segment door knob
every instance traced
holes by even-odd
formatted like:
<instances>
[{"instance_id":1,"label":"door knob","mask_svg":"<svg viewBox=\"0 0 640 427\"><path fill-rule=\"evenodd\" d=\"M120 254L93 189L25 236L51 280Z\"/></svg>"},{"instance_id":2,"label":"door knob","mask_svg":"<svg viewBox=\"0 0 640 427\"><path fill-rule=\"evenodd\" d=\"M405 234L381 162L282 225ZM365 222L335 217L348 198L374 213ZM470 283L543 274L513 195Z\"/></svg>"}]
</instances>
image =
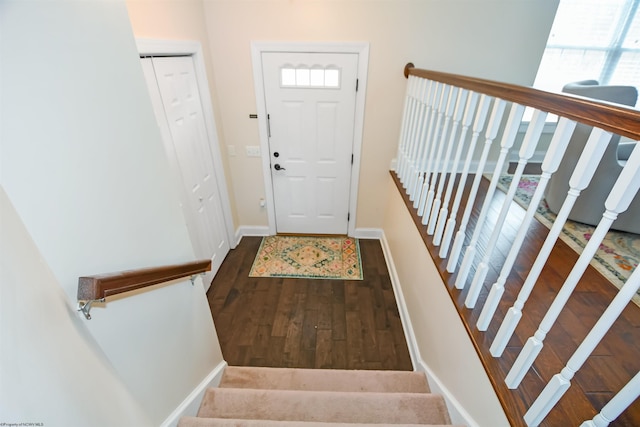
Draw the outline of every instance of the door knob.
<instances>
[{"instance_id":1,"label":"door knob","mask_svg":"<svg viewBox=\"0 0 640 427\"><path fill-rule=\"evenodd\" d=\"M280 166L279 164L275 164L274 167L274 169L278 171L281 170L285 170L285 168Z\"/></svg>"}]
</instances>

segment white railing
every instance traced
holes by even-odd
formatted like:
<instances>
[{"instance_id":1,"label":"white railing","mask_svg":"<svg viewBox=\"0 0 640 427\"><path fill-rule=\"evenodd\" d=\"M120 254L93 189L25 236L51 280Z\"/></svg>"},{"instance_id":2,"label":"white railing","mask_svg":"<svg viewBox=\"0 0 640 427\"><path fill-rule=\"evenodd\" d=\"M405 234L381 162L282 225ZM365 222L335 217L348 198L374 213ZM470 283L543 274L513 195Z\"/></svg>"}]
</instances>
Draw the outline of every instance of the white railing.
<instances>
[{"instance_id":1,"label":"white railing","mask_svg":"<svg viewBox=\"0 0 640 427\"><path fill-rule=\"evenodd\" d=\"M439 258L447 258L447 272L456 273L455 288L467 291L465 305L468 310L475 308L519 182L538 145L549 113L558 115L559 119L543 161L539 183L504 262L494 267L500 273L484 302L476 326L479 331L486 331L502 299L508 279L551 177L557 171L578 122L590 125L593 129L569 182L570 189L553 225L519 292L517 299L504 318L490 348L492 357L501 357L520 320L527 301L578 196L589 184L613 134L640 139L640 112L628 108L561 94L554 94L523 87L417 69L409 63L405 69L408 81L403 120L398 147L396 172L435 246L439 248ZM634 149L603 206L594 208L604 211L601 220L534 334L527 341L504 381L511 390L517 388L540 353L546 335L560 314L614 220L629 207L640 186L640 149ZM523 417L527 426L538 426L570 386L570 381L640 287L640 273L635 271L560 372L554 376ZM499 214L489 231L487 221L497 184L521 127L525 107L533 108L533 115L519 148L517 166ZM585 421L583 426L605 426L621 413L640 393L640 380L637 375L593 420ZM483 175L492 177L482 200L476 200ZM491 237L483 247L482 257L477 264L479 238L483 232ZM474 205L482 206L471 231L468 227ZM491 147L500 137L500 151L494 158L489 158ZM459 180L454 198L453 193L456 176ZM475 149L483 135L484 145ZM468 244L464 245L467 234L472 234ZM458 225L459 209L464 211ZM475 275L469 277L475 264Z\"/></svg>"}]
</instances>

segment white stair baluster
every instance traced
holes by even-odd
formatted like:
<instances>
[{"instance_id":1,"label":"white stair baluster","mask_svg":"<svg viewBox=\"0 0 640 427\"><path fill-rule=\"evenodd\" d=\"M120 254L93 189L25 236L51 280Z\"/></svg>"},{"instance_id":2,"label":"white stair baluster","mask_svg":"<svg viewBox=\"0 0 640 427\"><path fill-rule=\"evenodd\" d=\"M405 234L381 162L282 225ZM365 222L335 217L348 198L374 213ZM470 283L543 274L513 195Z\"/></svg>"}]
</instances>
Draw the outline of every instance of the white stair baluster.
<instances>
[{"instance_id":1,"label":"white stair baluster","mask_svg":"<svg viewBox=\"0 0 640 427\"><path fill-rule=\"evenodd\" d=\"M613 421L619 417L621 413L635 401L640 395L640 372L638 372L601 410L593 419L583 422L579 427L607 427Z\"/></svg>"},{"instance_id":2,"label":"white stair baluster","mask_svg":"<svg viewBox=\"0 0 640 427\"><path fill-rule=\"evenodd\" d=\"M404 178L406 174L409 163L409 159L411 147L412 130L414 122L416 105L415 93L420 84L420 79L410 75L412 84L408 86L407 95L408 111L407 109L406 120L404 127L403 146L403 156L398 175L401 182L404 182Z\"/></svg>"},{"instance_id":3,"label":"white stair baluster","mask_svg":"<svg viewBox=\"0 0 640 427\"><path fill-rule=\"evenodd\" d=\"M456 285L464 286L464 280L461 279L462 272L468 269L470 264L465 265L465 260L468 262L475 254L476 247L487 215L491 205L496 186L509 150L513 144L519 128L524 111L524 107L517 104L513 104L508 119L501 143L501 149L499 158L494 169L493 176L488 189L470 241L462 265L456 281ZM488 131L488 136L494 136L489 141L488 137L489 145L495 136L500 122L499 120L493 124L495 129Z\"/></svg>"},{"instance_id":4,"label":"white stair baluster","mask_svg":"<svg viewBox=\"0 0 640 427\"><path fill-rule=\"evenodd\" d=\"M539 253L525 280L515 303L508 311L498 331L490 348L491 354L495 357L501 356L522 315L522 310L557 240L580 192L587 187L593 176L611 138L611 134L598 128L594 128L570 178L569 184L570 188L567 197L563 203Z\"/></svg>"},{"instance_id":5,"label":"white stair baluster","mask_svg":"<svg viewBox=\"0 0 640 427\"><path fill-rule=\"evenodd\" d=\"M472 123L477 103L479 98L479 94L475 92L469 92L462 123L462 127L455 154L450 168L451 172L441 209L438 215L438 219L433 239L434 245L439 246L442 240L443 235L449 212L448 206L453 192L456 174L458 170L460 160L464 148L468 130ZM440 258L446 258L451 237L450 235L444 242L439 252ZM451 233L455 227L455 214L453 214L452 226L450 227ZM457 207L459 203L454 201L454 207L457 214Z\"/></svg>"},{"instance_id":6,"label":"white stair baluster","mask_svg":"<svg viewBox=\"0 0 640 427\"><path fill-rule=\"evenodd\" d=\"M537 187L516 236L503 265L498 279L492 286L477 323L478 330L486 331L502 297L507 277L511 271L539 204L543 197L547 185L552 174L556 172L575 128L576 122L561 117L542 164L542 173Z\"/></svg>"},{"instance_id":7,"label":"white stair baluster","mask_svg":"<svg viewBox=\"0 0 640 427\"><path fill-rule=\"evenodd\" d=\"M455 87L447 86L447 92L443 94L441 101L439 113L436 128L437 133L434 138L438 146L434 158L430 159L428 172L425 176L425 181L423 191L424 196L420 201L422 210L423 224L427 224L433 203L435 187L439 173L442 169L441 158L446 144L448 133L448 129L458 89Z\"/></svg>"},{"instance_id":8,"label":"white stair baluster","mask_svg":"<svg viewBox=\"0 0 640 427\"><path fill-rule=\"evenodd\" d=\"M423 97L425 91L430 83L430 81L421 79L418 90L415 94L415 108L410 138L411 148L408 165L403 183L404 189L411 189L410 184L413 178L415 171L417 160L416 158L421 147L420 135L423 130L427 120L426 113L426 108Z\"/></svg>"},{"instance_id":9,"label":"white stair baluster","mask_svg":"<svg viewBox=\"0 0 640 427\"><path fill-rule=\"evenodd\" d=\"M449 164L456 141L457 131L459 127L462 117L468 93L466 89L459 89L452 120L451 131L444 158L442 162L442 171L438 182L438 186L428 225L427 233L433 236L439 212L441 212L441 197L445 182L450 175L452 181L455 176L455 170L452 169ZM424 214L424 208L422 213L418 212L419 216ZM438 246L439 242L436 244L434 240L434 245ZM423 217L423 224L426 216ZM450 174L447 170L451 170ZM447 205L448 199L445 203Z\"/></svg>"},{"instance_id":10,"label":"white stair baluster","mask_svg":"<svg viewBox=\"0 0 640 427\"><path fill-rule=\"evenodd\" d=\"M505 380L509 388L517 387L539 353L543 346L544 338L557 319L580 279L596 252L609 229L619 214L627 209L640 187L640 149L634 149L626 164L621 172L605 202L606 210L595 230L573 268L543 319L534 335L528 339Z\"/></svg>"},{"instance_id":11,"label":"white stair baluster","mask_svg":"<svg viewBox=\"0 0 640 427\"><path fill-rule=\"evenodd\" d=\"M396 166L395 170L397 175L400 176L404 167L406 156L406 151L407 141L406 143L411 112L411 103L412 101L411 94L417 78L411 75L408 78L407 88L405 96L405 100L402 120L401 125L400 137L399 139Z\"/></svg>"},{"instance_id":12,"label":"white stair baluster","mask_svg":"<svg viewBox=\"0 0 640 427\"><path fill-rule=\"evenodd\" d=\"M433 121L433 100L437 95L438 88L440 84L430 80L420 98L421 106L421 119L420 128L417 134L417 141L418 145L415 153L413 166L407 187L407 193L412 202L414 198L416 182L419 178L423 180L422 171L423 167L422 164L423 158L428 152L431 142L430 135L432 131Z\"/></svg>"},{"instance_id":13,"label":"white stair baluster","mask_svg":"<svg viewBox=\"0 0 640 427\"><path fill-rule=\"evenodd\" d=\"M515 172L495 225L490 236L485 252L485 254L478 266L465 301L466 308L474 308L479 295L487 273L490 260L498 240L501 234L504 222L507 216L521 177L529 160L533 155L544 126L547 113L543 112L539 110L535 110L530 124L525 135L519 154L519 158L518 165ZM462 277L463 268L460 269L459 278L465 281L475 254L475 249L470 255L468 264L462 263L466 268ZM462 285L464 288L464 281Z\"/></svg>"},{"instance_id":14,"label":"white stair baluster","mask_svg":"<svg viewBox=\"0 0 640 427\"><path fill-rule=\"evenodd\" d=\"M447 267L447 271L452 272L455 270L465 237L466 227L472 212L478 190L482 177L488 154L491 146L497 134L506 105L506 101L496 98L487 130L484 145L467 201L465 209L454 243ZM468 272L461 268L456 279L455 286L464 286Z\"/></svg>"},{"instance_id":15,"label":"white stair baluster","mask_svg":"<svg viewBox=\"0 0 640 427\"><path fill-rule=\"evenodd\" d=\"M409 125L407 139L406 160L404 169L400 179L405 189L412 169L414 151L417 143L416 130L418 126L420 109L419 95L427 81L419 78L417 81L411 96L411 114L409 120Z\"/></svg>"},{"instance_id":16,"label":"white stair baluster","mask_svg":"<svg viewBox=\"0 0 640 427\"><path fill-rule=\"evenodd\" d=\"M628 279L586 337L578 347L562 370L552 378L525 414L524 419L529 426L539 425L569 388L571 379L584 363L608 331L635 294L640 286L640 270L636 269ZM639 173L636 179L640 179Z\"/></svg>"},{"instance_id":17,"label":"white stair baluster","mask_svg":"<svg viewBox=\"0 0 640 427\"><path fill-rule=\"evenodd\" d=\"M461 174L456 193L444 234L444 243L439 255L443 258L442 254L444 248L448 249L456 223L457 212L460 205L471 163L479 135L482 132L488 111L492 98L482 93L480 99L476 117L473 124L471 141L467 149L467 154Z\"/></svg>"},{"instance_id":18,"label":"white stair baluster","mask_svg":"<svg viewBox=\"0 0 640 427\"><path fill-rule=\"evenodd\" d=\"M418 162L418 174L410 190L410 200L414 202L414 207L417 206L415 202L419 201L419 194L424 182L427 180L435 148L437 144L437 125L439 113L439 108L441 101L448 86L441 83L435 82L435 90L429 100L428 106L429 110L429 122L425 139L424 149Z\"/></svg>"}]
</instances>

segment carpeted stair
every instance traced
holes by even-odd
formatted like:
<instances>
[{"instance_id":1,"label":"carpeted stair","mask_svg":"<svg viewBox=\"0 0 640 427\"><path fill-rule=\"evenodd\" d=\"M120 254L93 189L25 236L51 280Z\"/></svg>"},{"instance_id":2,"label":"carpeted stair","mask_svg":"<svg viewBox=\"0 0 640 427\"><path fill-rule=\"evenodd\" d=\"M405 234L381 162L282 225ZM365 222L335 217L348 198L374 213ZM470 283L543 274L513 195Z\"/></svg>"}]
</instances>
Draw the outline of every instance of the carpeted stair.
<instances>
[{"instance_id":1,"label":"carpeted stair","mask_svg":"<svg viewBox=\"0 0 640 427\"><path fill-rule=\"evenodd\" d=\"M182 417L178 427L243 426L274 426L335 427L344 426L353 427L371 425L438 426L450 425L450 420L444 400L441 396L430 393L424 374L415 372L339 370L233 367L226 367L219 388L211 388L206 391L197 417Z\"/></svg>"}]
</instances>

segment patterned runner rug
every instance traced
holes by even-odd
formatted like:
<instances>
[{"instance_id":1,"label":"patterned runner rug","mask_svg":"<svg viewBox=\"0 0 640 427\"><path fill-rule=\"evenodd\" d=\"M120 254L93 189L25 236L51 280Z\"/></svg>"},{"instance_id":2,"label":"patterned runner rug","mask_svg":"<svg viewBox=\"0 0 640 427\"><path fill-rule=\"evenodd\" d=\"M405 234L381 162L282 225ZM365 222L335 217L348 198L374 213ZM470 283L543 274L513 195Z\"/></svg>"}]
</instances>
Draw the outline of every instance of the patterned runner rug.
<instances>
[{"instance_id":1,"label":"patterned runner rug","mask_svg":"<svg viewBox=\"0 0 640 427\"><path fill-rule=\"evenodd\" d=\"M359 244L357 239L346 237L310 237L288 236L269 236L263 238L249 275L251 277L279 277L325 279L356 280L363 280Z\"/></svg>"},{"instance_id":2,"label":"patterned runner rug","mask_svg":"<svg viewBox=\"0 0 640 427\"><path fill-rule=\"evenodd\" d=\"M637 266L640 259L640 235L612 230L610 229L591 262L594 267L618 288L624 284L632 272ZM581 253L596 227L585 224L568 220L559 237L578 253ZM523 175L519 183L514 200L526 210L539 182L539 175ZM551 228L556 217L554 213L550 211L544 198L536 210L536 219L548 228ZM513 175L502 175L498 184L499 189L506 193L512 181ZM635 303L640 306L640 293L633 298Z\"/></svg>"}]
</instances>

